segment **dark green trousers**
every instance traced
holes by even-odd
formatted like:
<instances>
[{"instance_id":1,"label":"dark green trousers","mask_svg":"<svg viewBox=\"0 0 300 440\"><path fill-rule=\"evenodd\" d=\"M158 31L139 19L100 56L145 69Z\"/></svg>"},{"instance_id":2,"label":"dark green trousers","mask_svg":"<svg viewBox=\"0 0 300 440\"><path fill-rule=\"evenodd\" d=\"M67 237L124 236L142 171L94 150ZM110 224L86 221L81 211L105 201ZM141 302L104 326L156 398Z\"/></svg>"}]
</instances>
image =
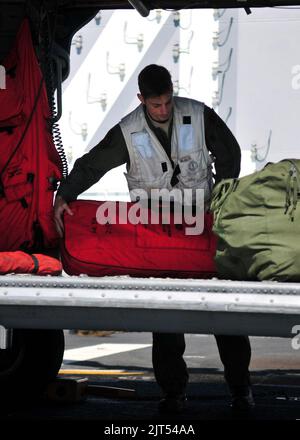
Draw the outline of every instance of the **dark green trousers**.
<instances>
[{"instance_id":1,"label":"dark green trousers","mask_svg":"<svg viewBox=\"0 0 300 440\"><path fill-rule=\"evenodd\" d=\"M184 393L189 378L187 367L183 357L185 349L185 341L184 334L158 333L153 333L153 339L152 358L155 377L158 384L164 393L171 395ZM249 371L249 367L251 356L251 349L248 336L215 335L216 340L221 360L224 366L224 377L230 389L237 387L244 387L250 385Z\"/></svg>"}]
</instances>

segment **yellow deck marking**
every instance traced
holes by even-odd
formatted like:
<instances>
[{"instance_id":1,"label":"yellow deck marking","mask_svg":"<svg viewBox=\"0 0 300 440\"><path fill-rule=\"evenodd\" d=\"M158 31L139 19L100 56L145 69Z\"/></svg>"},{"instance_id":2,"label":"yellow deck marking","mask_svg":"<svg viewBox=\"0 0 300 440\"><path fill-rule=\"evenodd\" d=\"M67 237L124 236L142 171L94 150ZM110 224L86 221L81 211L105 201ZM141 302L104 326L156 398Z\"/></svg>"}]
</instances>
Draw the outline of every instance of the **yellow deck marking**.
<instances>
[{"instance_id":1,"label":"yellow deck marking","mask_svg":"<svg viewBox=\"0 0 300 440\"><path fill-rule=\"evenodd\" d=\"M144 373L142 372L138 372L134 371L130 372L122 370L102 370L74 369L62 369L57 373L63 375L63 374L70 375L128 375L126 376L135 375L133 376L139 375L143 375Z\"/></svg>"}]
</instances>

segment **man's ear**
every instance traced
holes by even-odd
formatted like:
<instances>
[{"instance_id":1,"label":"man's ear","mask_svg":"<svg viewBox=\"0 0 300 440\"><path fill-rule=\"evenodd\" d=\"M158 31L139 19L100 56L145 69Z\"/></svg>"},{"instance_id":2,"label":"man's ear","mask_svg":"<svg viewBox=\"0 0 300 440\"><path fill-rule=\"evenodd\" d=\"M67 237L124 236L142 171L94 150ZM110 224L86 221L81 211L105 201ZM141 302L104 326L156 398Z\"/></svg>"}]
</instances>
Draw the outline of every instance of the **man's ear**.
<instances>
[{"instance_id":1,"label":"man's ear","mask_svg":"<svg viewBox=\"0 0 300 440\"><path fill-rule=\"evenodd\" d=\"M145 105L145 101L143 97L139 92L137 95L137 96L140 102L144 105Z\"/></svg>"}]
</instances>

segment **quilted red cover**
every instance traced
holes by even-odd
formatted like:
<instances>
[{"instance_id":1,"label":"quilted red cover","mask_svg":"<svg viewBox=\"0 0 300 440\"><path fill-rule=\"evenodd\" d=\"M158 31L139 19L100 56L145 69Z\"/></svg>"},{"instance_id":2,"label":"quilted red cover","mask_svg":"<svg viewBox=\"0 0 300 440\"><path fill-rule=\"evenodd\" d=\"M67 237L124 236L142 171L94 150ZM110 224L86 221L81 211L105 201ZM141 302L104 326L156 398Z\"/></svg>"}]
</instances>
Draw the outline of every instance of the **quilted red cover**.
<instances>
[{"instance_id":1,"label":"quilted red cover","mask_svg":"<svg viewBox=\"0 0 300 440\"><path fill-rule=\"evenodd\" d=\"M42 79L42 73L34 51L28 20L26 18L22 23L14 45L4 61L7 74L6 89L0 91L0 251L32 250L57 247L59 239L53 219L53 197L55 189L52 183L61 179L61 159L55 147L49 127L50 111L45 83Z\"/></svg>"},{"instance_id":2,"label":"quilted red cover","mask_svg":"<svg viewBox=\"0 0 300 440\"><path fill-rule=\"evenodd\" d=\"M96 201L79 200L69 204L74 215L64 214L65 237L61 242L61 253L63 268L70 275L86 274L92 276L104 276L127 275L138 277L206 278L213 277L216 273L214 259L216 248L216 237L212 232L212 217L210 213L205 214L205 227L202 235L185 235L185 225L174 225L172 215L170 224L122 224L116 224L111 224L110 220L104 225L99 224L97 220L97 209L104 202ZM133 203L119 202L128 211L132 207Z\"/></svg>"}]
</instances>

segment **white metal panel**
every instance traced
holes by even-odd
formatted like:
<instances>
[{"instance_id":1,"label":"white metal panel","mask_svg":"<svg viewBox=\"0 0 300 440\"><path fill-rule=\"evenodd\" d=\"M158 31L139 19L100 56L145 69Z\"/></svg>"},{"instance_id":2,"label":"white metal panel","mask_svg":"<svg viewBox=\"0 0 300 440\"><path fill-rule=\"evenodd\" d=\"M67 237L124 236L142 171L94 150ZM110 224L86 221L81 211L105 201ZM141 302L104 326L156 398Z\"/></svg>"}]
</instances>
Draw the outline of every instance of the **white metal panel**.
<instances>
[{"instance_id":1,"label":"white metal panel","mask_svg":"<svg viewBox=\"0 0 300 440\"><path fill-rule=\"evenodd\" d=\"M300 283L254 282L243 282L212 280L146 279L123 277L107 277L101 278L73 277L0 276L0 324L6 327L43 328L95 328L134 331L153 331L203 333L244 334L291 337L293 326L300 324Z\"/></svg>"},{"instance_id":2,"label":"white metal panel","mask_svg":"<svg viewBox=\"0 0 300 440\"><path fill-rule=\"evenodd\" d=\"M245 11L228 9L220 20L219 26L221 42L228 28L230 17L234 20L230 36L225 45L219 47L219 60L221 64L226 59L229 49L233 47L233 55L230 68L227 73L223 93L223 99L218 108L220 116L225 119L229 108L232 107L232 114L228 122L243 150L243 159L242 174L246 174L264 166L266 162L275 162L288 157L299 158L299 149L298 142L300 131L298 120L300 89L300 66L299 49L300 27L300 9L268 8L253 8L251 14L247 15ZM269 151L268 144L270 132L271 138ZM221 87L221 76L219 76L219 90Z\"/></svg>"}]
</instances>

